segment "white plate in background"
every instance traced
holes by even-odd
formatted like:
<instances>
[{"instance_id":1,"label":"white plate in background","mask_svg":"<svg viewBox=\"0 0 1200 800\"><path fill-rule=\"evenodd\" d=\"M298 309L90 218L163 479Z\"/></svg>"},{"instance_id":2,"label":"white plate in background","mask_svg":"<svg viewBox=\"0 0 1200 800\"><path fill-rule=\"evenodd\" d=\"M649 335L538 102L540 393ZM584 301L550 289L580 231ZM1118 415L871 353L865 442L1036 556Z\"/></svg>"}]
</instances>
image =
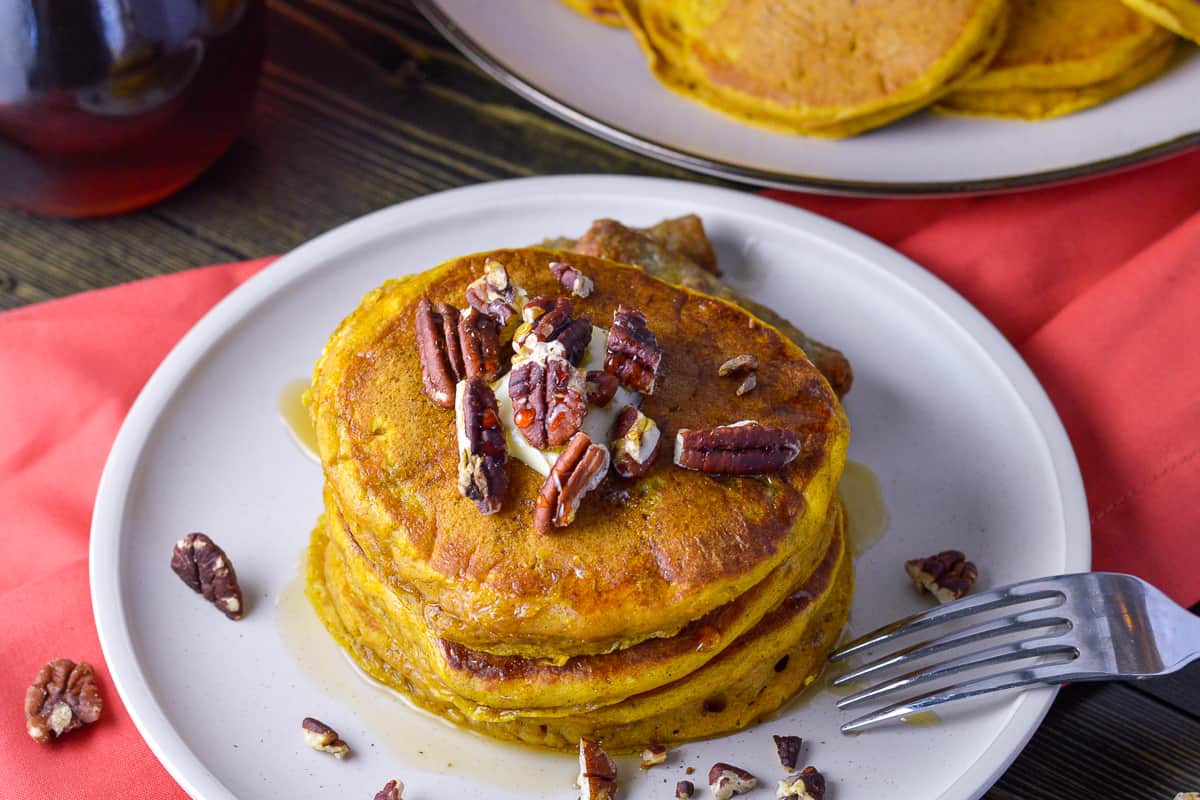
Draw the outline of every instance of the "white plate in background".
<instances>
[{"instance_id":1,"label":"white plate in background","mask_svg":"<svg viewBox=\"0 0 1200 800\"><path fill-rule=\"evenodd\" d=\"M459 49L486 72L532 102L584 130L642 154L711 175L763 185L839 194L894 196L990 192L1065 181L1095 175L1166 156L1200 143L1200 59L1193 44L1181 44L1179 59L1166 74L1128 94L1084 112L1041 123L947 116L924 112L860 136L833 142L765 131L714 112L669 91L655 80L629 32L590 21L555 0L414 0L418 8Z\"/></svg>"},{"instance_id":2,"label":"white plate in background","mask_svg":"<svg viewBox=\"0 0 1200 800\"><path fill-rule=\"evenodd\" d=\"M1081 480L1067 437L1045 394L1020 358L987 321L942 282L891 249L825 218L741 192L647 178L593 176L521 179L454 190L388 208L338 228L291 252L235 291L200 321L165 359L132 408L114 444L96 500L91 545L93 605L104 653L120 696L154 752L189 793L202 800L369 797L393 776L409 784L408 797L569 798L576 760L496 743L420 714L360 680L304 602L296 581L297 563L322 504L320 470L295 447L278 416L281 387L308 374L329 333L365 292L390 277L430 267L452 256L583 231L594 217L609 216L640 225L693 210L703 216L731 282L848 354L857 376L846 403L853 430L850 456L878 474L891 518L889 533L859 560L851 625L860 632L925 605L903 573L902 561L949 547L963 548L981 567L980 589L1038 575L1085 570L1090 560L1089 526ZM819 692L775 720L723 739L681 746L669 764L644 773L625 762L623 798L662 798L692 765L699 785L713 761L733 761L773 782L779 771L770 734L790 731L806 738L805 760L821 767L842 800L919 797L964 800L980 796L1018 753L1047 710L1055 691L1043 689L995 700L968 713L944 713L941 725L885 727L856 737L842 737L832 695ZM173 542L192 530L206 531L227 550L246 590L248 614L232 623L185 587L167 566ZM298 722L308 714L332 724L356 751L343 763L303 745Z\"/></svg>"}]
</instances>

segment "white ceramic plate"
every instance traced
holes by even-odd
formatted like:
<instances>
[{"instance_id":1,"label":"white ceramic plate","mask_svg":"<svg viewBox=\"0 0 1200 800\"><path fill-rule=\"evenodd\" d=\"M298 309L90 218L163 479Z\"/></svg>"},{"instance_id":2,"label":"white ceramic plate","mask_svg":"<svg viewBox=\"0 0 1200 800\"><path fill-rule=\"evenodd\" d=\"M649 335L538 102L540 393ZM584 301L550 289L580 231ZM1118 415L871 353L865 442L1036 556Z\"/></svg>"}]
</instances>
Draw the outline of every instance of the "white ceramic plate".
<instances>
[{"instance_id":1,"label":"white ceramic plate","mask_svg":"<svg viewBox=\"0 0 1200 800\"><path fill-rule=\"evenodd\" d=\"M768 132L735 121L677 96L654 81L641 52L627 31L593 23L555 0L415 0L418 7L445 36L484 70L529 100L581 128L637 152L701 172L740 181L839 194L904 195L999 191L1084 177L1163 157L1200 142L1200 58L1190 44L1170 72L1136 91L1086 112L1040 123L964 118L922 113L863 136L840 141L825 141Z\"/></svg>"},{"instance_id":2,"label":"white ceramic plate","mask_svg":"<svg viewBox=\"0 0 1200 800\"><path fill-rule=\"evenodd\" d=\"M91 575L97 627L114 681L138 727L169 771L196 798L368 797L393 775L409 783L412 797L572 798L574 759L498 744L427 718L359 679L303 602L295 569L321 505L319 470L292 444L278 416L277 397L285 384L308 373L328 334L365 292L389 277L428 268L451 256L583 231L594 217L611 216L639 225L692 210L702 215L735 284L847 352L858 376L846 406L854 429L851 456L879 475L892 521L888 535L859 561L852 624L859 632L924 606L901 569L902 560L952 546L964 548L982 567L981 587L1089 567L1089 531L1081 480L1067 439L1051 405L1026 366L989 323L940 281L888 248L831 221L752 195L684 183L625 177L530 178L455 190L383 210L326 234L284 257L218 304L176 347L143 390L116 440L99 489L92 532ZM839 800L887 797L972 798L984 791L1021 749L1053 699L1051 689L1001 699L927 727L897 726L850 738L840 735L831 696L819 693L776 720L729 738L684 746L670 765L643 773L627 765L626 798L661 798L692 764L700 778L714 760L732 761L769 777L778 773L770 734L795 731L809 742L807 756L836 783ZM189 530L206 531L228 551L247 591L248 615L233 624L187 589L167 567L172 543ZM297 726L306 714L335 726L357 751L346 763L306 749Z\"/></svg>"}]
</instances>

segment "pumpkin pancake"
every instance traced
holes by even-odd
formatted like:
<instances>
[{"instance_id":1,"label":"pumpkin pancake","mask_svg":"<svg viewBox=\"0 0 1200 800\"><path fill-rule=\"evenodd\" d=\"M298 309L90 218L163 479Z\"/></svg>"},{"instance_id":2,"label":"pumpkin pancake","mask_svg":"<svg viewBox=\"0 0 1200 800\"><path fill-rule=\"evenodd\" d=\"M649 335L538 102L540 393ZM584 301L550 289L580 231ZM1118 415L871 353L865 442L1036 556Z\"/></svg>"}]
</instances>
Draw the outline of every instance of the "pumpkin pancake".
<instances>
[{"instance_id":1,"label":"pumpkin pancake","mask_svg":"<svg viewBox=\"0 0 1200 800\"><path fill-rule=\"evenodd\" d=\"M987 70L938 102L939 110L955 112L1035 119L1057 116L1097 104L1134 88L1161 73L1169 59L1174 40L1170 33L1126 7L1118 0L1013 0L1007 39Z\"/></svg>"},{"instance_id":2,"label":"pumpkin pancake","mask_svg":"<svg viewBox=\"0 0 1200 800\"><path fill-rule=\"evenodd\" d=\"M555 659L618 650L651 638L668 637L755 587L789 558L819 559L825 519L843 466L849 432L844 413L828 383L794 343L735 305L664 283L635 268L584 256L539 249L499 250L457 259L405 281L388 283L368 295L334 333L315 369L311 406L324 472L347 528L385 586L416 595L431 635L493 654ZM670 443L680 428L698 429L749 418L796 433L801 454L777 472L765 477L716 477L676 467L668 457L659 458L647 474L627 484L613 477L583 505L571 527L549 536L535 532L532 516L543 476L519 463L508 464L509 496L500 513L484 517L456 488L458 458L453 413L430 402L423 393L413 317L420 297L458 304L489 258L504 263L513 281L533 295L559 295L561 286L547 267L551 261L568 261L595 281L594 291L575 305L599 324L609 321L620 303L642 310L664 354L660 388L644 398L643 409ZM736 353L754 353L760 361L757 390L735 399L734 383L717 379L718 366Z\"/></svg>"},{"instance_id":3,"label":"pumpkin pancake","mask_svg":"<svg viewBox=\"0 0 1200 800\"><path fill-rule=\"evenodd\" d=\"M1193 0L1123 0L1127 6L1167 29L1172 31L1195 42L1200 43L1200 4Z\"/></svg>"},{"instance_id":4,"label":"pumpkin pancake","mask_svg":"<svg viewBox=\"0 0 1200 800\"><path fill-rule=\"evenodd\" d=\"M772 713L815 679L845 623L852 591L852 568L844 532L844 515L836 503L827 521L833 535L825 554L806 578L792 585L790 593L749 629L695 671L617 702L598 705L582 694L576 703L557 708L510 710L487 708L457 695L440 681L424 650L396 636L387 624L388 614L379 601L388 591L375 580L373 572L352 566L362 554L351 544L348 550L328 535L338 527L319 524L310 545L307 573L307 592L323 623L366 673L419 705L453 721L495 737L559 750L574 750L580 737L600 738L611 752L635 751L651 743L668 744L725 734L745 727ZM497 663L489 659L471 669L485 676ZM531 669L546 672L545 666L531 665Z\"/></svg>"},{"instance_id":5,"label":"pumpkin pancake","mask_svg":"<svg viewBox=\"0 0 1200 800\"><path fill-rule=\"evenodd\" d=\"M1143 57L1138 63L1108 80L1085 86L1056 89L1019 89L957 92L942 99L937 109L958 114L1032 120L1049 119L1089 108L1125 93L1155 78L1166 69L1176 49L1176 41L1168 41L1165 45Z\"/></svg>"},{"instance_id":6,"label":"pumpkin pancake","mask_svg":"<svg viewBox=\"0 0 1200 800\"><path fill-rule=\"evenodd\" d=\"M615 0L560 0L566 5L582 15L597 22L617 27L623 27L623 22L615 4Z\"/></svg>"},{"instance_id":7,"label":"pumpkin pancake","mask_svg":"<svg viewBox=\"0 0 1200 800\"><path fill-rule=\"evenodd\" d=\"M370 564L345 527L332 494L326 492L325 536L340 550L352 586L371 597L377 619L396 646L426 668L432 680L440 681L450 692L474 704L499 709L546 709L580 703L583 697L588 705L597 706L618 702L634 694L676 680L706 664L753 626L785 596L812 576L840 525L840 513L827 519L815 558L802 554L785 561L756 586L729 603L688 624L673 637L649 639L631 647L604 654L571 657L563 663L512 656L496 656L438 638L425 627L420 603L410 593L385 591ZM423 651L418 658L411 654L418 648Z\"/></svg>"},{"instance_id":8,"label":"pumpkin pancake","mask_svg":"<svg viewBox=\"0 0 1200 800\"><path fill-rule=\"evenodd\" d=\"M714 109L761 126L787 132L831 137L852 135L917 110L982 70L1003 37L1007 0L942 0L933 8L927 3L866 0L851 4L834 0L710 0L617 0L622 15L641 46L656 77L669 88Z\"/></svg>"}]
</instances>

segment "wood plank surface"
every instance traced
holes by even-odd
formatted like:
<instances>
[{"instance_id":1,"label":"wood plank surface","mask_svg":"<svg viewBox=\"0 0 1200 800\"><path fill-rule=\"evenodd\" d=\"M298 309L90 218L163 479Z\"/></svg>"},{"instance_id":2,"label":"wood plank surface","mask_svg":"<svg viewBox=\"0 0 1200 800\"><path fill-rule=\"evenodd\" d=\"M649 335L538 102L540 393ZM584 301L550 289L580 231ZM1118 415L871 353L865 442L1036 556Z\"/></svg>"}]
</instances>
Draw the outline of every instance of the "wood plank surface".
<instances>
[{"instance_id":1,"label":"wood plank surface","mask_svg":"<svg viewBox=\"0 0 1200 800\"><path fill-rule=\"evenodd\" d=\"M217 164L193 184L155 207L116 218L82 222L38 218L0 209L0 309L196 266L283 252L343 222L392 203L457 186L518 176L561 173L631 173L719 183L627 152L574 129L530 105L482 73L442 39L408 2L385 0L277 0L270 5L271 37L258 97L244 134ZM1124 800L1170 800L1178 790L1200 790L1200 665L1172 677L1139 683L1072 686L1063 690L1046 720L1021 756L986 796L995 800L1120 797Z\"/></svg>"}]
</instances>

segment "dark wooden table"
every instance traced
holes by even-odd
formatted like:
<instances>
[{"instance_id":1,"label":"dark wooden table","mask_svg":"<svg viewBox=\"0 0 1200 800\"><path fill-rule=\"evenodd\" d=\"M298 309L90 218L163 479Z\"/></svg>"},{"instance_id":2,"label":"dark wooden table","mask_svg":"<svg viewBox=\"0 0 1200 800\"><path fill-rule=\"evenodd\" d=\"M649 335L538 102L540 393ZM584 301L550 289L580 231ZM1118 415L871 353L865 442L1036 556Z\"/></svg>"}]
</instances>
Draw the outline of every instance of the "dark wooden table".
<instances>
[{"instance_id":1,"label":"dark wooden table","mask_svg":"<svg viewBox=\"0 0 1200 800\"><path fill-rule=\"evenodd\" d=\"M191 186L153 208L116 218L82 223L42 219L0 209L0 308L9 308L85 290L202 265L283 252L339 224L380 207L447 188L507 177L560 173L628 173L716 181L636 156L578 131L532 107L480 72L441 38L408 3L401 0L277 0L271 4L271 42L256 106L244 135L218 164ZM986 797L996 800L1118 797L1122 800L1171 800L1177 791L1200 790L1200 666L1154 681L1066 687L1024 752Z\"/></svg>"}]
</instances>

